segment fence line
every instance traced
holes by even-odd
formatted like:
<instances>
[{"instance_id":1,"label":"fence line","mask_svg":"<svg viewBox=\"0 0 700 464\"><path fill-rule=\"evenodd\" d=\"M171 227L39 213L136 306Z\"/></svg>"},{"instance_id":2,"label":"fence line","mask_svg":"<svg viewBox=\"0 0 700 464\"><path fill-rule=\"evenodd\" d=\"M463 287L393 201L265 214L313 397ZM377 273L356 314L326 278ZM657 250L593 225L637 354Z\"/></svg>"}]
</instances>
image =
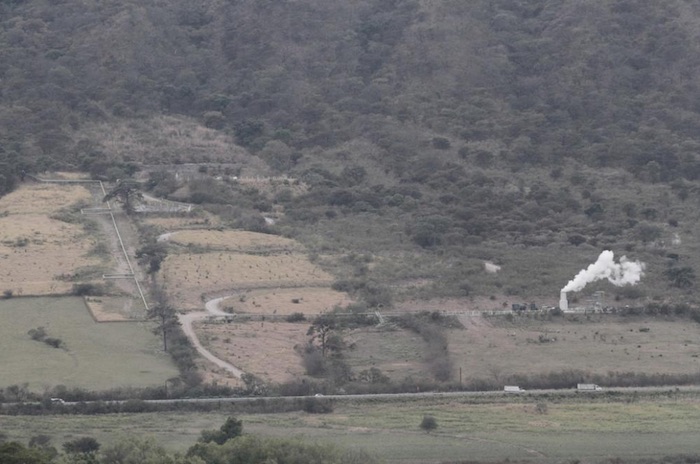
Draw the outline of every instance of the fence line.
<instances>
[{"instance_id":1,"label":"fence line","mask_svg":"<svg viewBox=\"0 0 700 464\"><path fill-rule=\"evenodd\" d=\"M109 213L114 228L122 251L128 267L132 275L139 294L144 305L145 310L149 311L149 306L130 260L115 218L113 210L109 201L107 201L107 208L86 208L86 213L91 214L91 209L93 210L92 214ZM67 180L61 179L44 179L33 175L27 174L27 176L39 182L48 183L68 184L72 183L83 184L98 184L103 196L108 195L101 180L71 179Z\"/></svg>"}]
</instances>

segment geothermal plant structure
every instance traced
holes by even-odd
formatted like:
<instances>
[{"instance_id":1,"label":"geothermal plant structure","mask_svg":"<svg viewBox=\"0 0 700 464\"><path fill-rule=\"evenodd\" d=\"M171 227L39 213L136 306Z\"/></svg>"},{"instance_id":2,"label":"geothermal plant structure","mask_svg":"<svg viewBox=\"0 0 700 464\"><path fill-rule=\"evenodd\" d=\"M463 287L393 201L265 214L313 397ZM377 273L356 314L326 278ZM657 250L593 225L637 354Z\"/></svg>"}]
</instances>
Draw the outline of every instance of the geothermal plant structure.
<instances>
[{"instance_id":1,"label":"geothermal plant structure","mask_svg":"<svg viewBox=\"0 0 700 464\"><path fill-rule=\"evenodd\" d=\"M559 308L564 312L568 311L568 306L567 293L563 291L561 291L560 295Z\"/></svg>"},{"instance_id":2,"label":"geothermal plant structure","mask_svg":"<svg viewBox=\"0 0 700 464\"><path fill-rule=\"evenodd\" d=\"M614 260L614 255L612 251L606 250L601 253L596 262L590 265L585 269L581 270L560 292L559 308L563 311L569 311L567 293L571 291L580 291L589 283L599 280L607 280L616 286L633 285L639 282L644 272L645 264L638 261L630 261L623 255L617 264Z\"/></svg>"}]
</instances>

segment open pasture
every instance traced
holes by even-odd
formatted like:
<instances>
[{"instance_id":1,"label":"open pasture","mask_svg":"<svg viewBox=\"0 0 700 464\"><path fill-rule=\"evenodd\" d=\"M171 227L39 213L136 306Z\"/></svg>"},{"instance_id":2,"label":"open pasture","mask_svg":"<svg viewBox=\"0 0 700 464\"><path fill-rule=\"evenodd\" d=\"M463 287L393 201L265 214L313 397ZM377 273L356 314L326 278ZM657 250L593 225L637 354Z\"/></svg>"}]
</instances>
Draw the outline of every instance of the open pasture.
<instances>
[{"instance_id":1,"label":"open pasture","mask_svg":"<svg viewBox=\"0 0 700 464\"><path fill-rule=\"evenodd\" d=\"M313 442L326 442L357 449L364 449L380 457L386 462L431 463L449 460L499 461L507 459L543 463L567 462L573 460L600 462L615 458L658 458L662 456L697 453L697 437L700 432L700 404L697 399L664 398L625 402L607 402L604 398L580 403L576 398L555 403L545 403L547 408L536 408L537 399L522 397L483 403L454 399L418 399L400 402L337 402L332 414L314 415L300 412L265 414L235 414L236 410L200 413L173 413L126 414L98 416L37 416L3 417L4 430L9 432L9 438L27 442L33 435L50 434L55 446L78 436L90 435L106 446L124 436L123 430L134 436L152 436L169 449L183 452L196 441L202 429L218 429L231 413L242 419L245 433L273 436L297 436ZM419 424L425 414L433 415L439 427L430 434L420 431Z\"/></svg>"},{"instance_id":2,"label":"open pasture","mask_svg":"<svg viewBox=\"0 0 700 464\"><path fill-rule=\"evenodd\" d=\"M344 352L345 360L355 373L373 368L377 368L393 381L401 381L408 377L422 379L429 375L424 360L426 344L420 335L410 331L401 329L391 330L389 331L372 327L352 330L344 334L344 341L353 348Z\"/></svg>"},{"instance_id":3,"label":"open pasture","mask_svg":"<svg viewBox=\"0 0 700 464\"><path fill-rule=\"evenodd\" d=\"M333 277L309 261L307 257L300 253L293 253L266 255L256 255L226 252L213 252L198 254L171 254L165 260L161 269L166 288L181 309L200 309L202 305L202 295L215 293L232 289L265 288L330 285Z\"/></svg>"},{"instance_id":4,"label":"open pasture","mask_svg":"<svg viewBox=\"0 0 700 464\"><path fill-rule=\"evenodd\" d=\"M78 274L82 281L90 280L99 274L103 260L93 252L100 239L85 232L83 225L61 221L50 217L66 206L81 202L89 205L92 197L90 192L82 186L26 183L17 190L0 199L0 251L0 291L11 291L16 295L39 295L68 293L74 283L66 280Z\"/></svg>"},{"instance_id":5,"label":"open pasture","mask_svg":"<svg viewBox=\"0 0 700 464\"><path fill-rule=\"evenodd\" d=\"M592 315L589 320L585 315L567 316L568 320L540 321L519 317L510 322L503 318L461 317L466 330L449 330L449 352L456 368L461 367L467 377L497 380L501 377L513 374L533 374L563 371L572 369L605 375L608 371L668 374L697 373L700 369L700 324L684 319L667 320L638 317L621 317L609 315Z\"/></svg>"},{"instance_id":6,"label":"open pasture","mask_svg":"<svg viewBox=\"0 0 700 464\"><path fill-rule=\"evenodd\" d=\"M98 390L127 386L139 387L163 384L167 379L179 375L168 354L163 353L160 339L150 332L150 326L139 323L96 323L88 312L82 299L69 297L55 298L39 298L16 298L0 301L0 364L2 368L0 386L27 383L32 390L40 391L47 387L62 385ZM27 331L43 326L48 337L61 339L62 348L54 348L43 342L32 339Z\"/></svg>"}]
</instances>

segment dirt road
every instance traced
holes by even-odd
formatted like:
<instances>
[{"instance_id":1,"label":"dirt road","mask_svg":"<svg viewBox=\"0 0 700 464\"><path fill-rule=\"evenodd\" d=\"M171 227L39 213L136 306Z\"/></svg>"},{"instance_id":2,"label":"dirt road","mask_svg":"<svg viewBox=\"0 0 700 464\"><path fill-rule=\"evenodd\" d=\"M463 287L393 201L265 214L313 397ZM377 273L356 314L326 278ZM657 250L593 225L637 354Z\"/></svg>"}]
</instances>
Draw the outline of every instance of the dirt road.
<instances>
[{"instance_id":1,"label":"dirt road","mask_svg":"<svg viewBox=\"0 0 700 464\"><path fill-rule=\"evenodd\" d=\"M206 311L178 315L183 331L200 355L206 359L227 371L240 380L244 371L217 357L213 354L203 347L194 330L193 323L204 319L212 315L219 316L228 314L218 309L218 302L224 298L219 298L208 301L205 305Z\"/></svg>"}]
</instances>

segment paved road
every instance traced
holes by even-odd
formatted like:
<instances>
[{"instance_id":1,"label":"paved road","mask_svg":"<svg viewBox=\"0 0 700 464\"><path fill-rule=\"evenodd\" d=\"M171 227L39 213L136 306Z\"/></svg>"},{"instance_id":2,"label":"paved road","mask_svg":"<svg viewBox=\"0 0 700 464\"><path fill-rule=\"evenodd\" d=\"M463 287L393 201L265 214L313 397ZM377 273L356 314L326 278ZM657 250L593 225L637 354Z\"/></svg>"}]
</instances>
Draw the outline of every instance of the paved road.
<instances>
[{"instance_id":1,"label":"paved road","mask_svg":"<svg viewBox=\"0 0 700 464\"><path fill-rule=\"evenodd\" d=\"M342 401L381 400L392 400L430 398L490 397L497 398L516 397L536 399L542 397L555 395L585 396L593 398L604 395L607 391L624 394L670 392L693 392L700 393L700 386L666 386L664 387L643 387L605 388L601 391L578 391L574 389L548 389L523 391L519 393L506 393L502 390L496 391L471 391L396 393L340 395L317 395L317 397ZM160 403L164 404L182 402L205 403L243 403L264 400L284 400L293 401L308 398L308 396L253 397L197 398L150 400L145 401L151 403Z\"/></svg>"},{"instance_id":2,"label":"paved road","mask_svg":"<svg viewBox=\"0 0 700 464\"><path fill-rule=\"evenodd\" d=\"M554 395L587 397L593 399L604 396L606 392L613 392L621 394L649 394L662 392L675 393L700 393L700 386L665 386L663 387L642 387L606 388L601 391L577 391L573 389L554 389L530 390L519 393L506 393L502 391L446 392L385 393L376 394L334 395L316 395L316 397L338 401L391 401L430 398L461 398L478 397L491 398L495 400L499 398L520 398L535 401ZM143 400L148 404L173 404L182 403L207 404L230 403L249 403L259 401L300 401L310 396L247 396L245 397L190 398L171 399ZM66 406L95 403L99 401L87 401L85 402L63 402ZM115 401L104 401L110 403L124 403L131 400L117 400ZM0 406L9 407L18 403L5 403Z\"/></svg>"}]
</instances>

